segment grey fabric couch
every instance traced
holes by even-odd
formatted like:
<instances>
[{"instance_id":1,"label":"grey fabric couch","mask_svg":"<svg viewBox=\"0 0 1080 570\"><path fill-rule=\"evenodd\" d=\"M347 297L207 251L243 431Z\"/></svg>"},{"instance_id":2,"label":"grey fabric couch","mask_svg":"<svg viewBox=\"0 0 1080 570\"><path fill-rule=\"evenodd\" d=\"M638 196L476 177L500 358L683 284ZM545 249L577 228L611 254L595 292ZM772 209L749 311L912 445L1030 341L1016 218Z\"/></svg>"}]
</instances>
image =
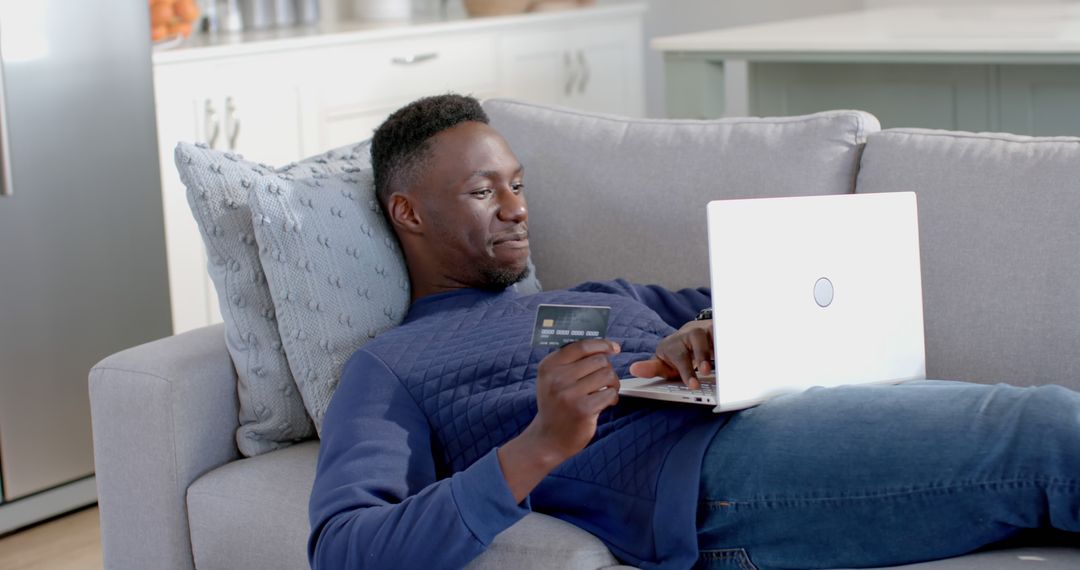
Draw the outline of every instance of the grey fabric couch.
<instances>
[{"instance_id":1,"label":"grey fabric couch","mask_svg":"<svg viewBox=\"0 0 1080 570\"><path fill-rule=\"evenodd\" d=\"M494 126L504 133L526 168L534 258L545 289L564 287L583 280L622 277L676 287L708 283L703 206L709 199L913 190L919 194L928 372L934 378L1029 384L1058 383L1080 390L1080 139L1036 139L1007 135L900 129L880 132L876 118L861 112L833 112L804 117L703 122L624 119L509 101L485 101ZM233 439L237 426L236 375L218 325L138 346L105 359L89 373L105 565L108 569L265 569L306 568L307 504L319 443L311 441L254 458L241 459ZM501 534L472 568L605 568L620 564L598 539L562 521L536 513ZM971 554L963 557L908 566L927 569L1080 568L1080 547L1035 545Z\"/></svg>"}]
</instances>

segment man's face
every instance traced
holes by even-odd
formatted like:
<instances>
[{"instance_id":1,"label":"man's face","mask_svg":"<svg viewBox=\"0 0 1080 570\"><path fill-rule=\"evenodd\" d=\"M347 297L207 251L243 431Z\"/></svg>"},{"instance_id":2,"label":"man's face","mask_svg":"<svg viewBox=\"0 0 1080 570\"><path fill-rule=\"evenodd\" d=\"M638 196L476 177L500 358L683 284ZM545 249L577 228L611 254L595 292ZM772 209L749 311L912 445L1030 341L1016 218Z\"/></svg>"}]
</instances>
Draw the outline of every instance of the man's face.
<instances>
[{"instance_id":1,"label":"man's face","mask_svg":"<svg viewBox=\"0 0 1080 570\"><path fill-rule=\"evenodd\" d=\"M409 193L417 197L415 207L424 222L424 246L437 254L443 276L457 284L486 289L503 289L527 276L529 250L527 212L523 189L523 168L505 141L491 126L477 122L465 122L440 132L429 140L429 158Z\"/></svg>"}]
</instances>

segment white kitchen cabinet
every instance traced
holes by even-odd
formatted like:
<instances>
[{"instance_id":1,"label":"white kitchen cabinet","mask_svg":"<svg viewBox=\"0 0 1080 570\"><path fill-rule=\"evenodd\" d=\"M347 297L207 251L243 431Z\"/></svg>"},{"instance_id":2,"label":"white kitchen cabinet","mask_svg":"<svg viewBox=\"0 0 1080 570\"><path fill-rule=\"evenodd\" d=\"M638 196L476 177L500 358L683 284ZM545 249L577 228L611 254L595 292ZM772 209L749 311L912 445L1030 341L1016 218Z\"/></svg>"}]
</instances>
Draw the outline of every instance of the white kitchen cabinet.
<instances>
[{"instance_id":1,"label":"white kitchen cabinet","mask_svg":"<svg viewBox=\"0 0 1080 570\"><path fill-rule=\"evenodd\" d=\"M197 75L197 69L187 74L184 69L158 67L154 70L158 141L161 168L161 185L166 241L166 251L173 330L178 333L220 320L220 315L211 314L213 291L206 269L206 256L196 223L187 205L184 187L179 178L173 159L175 144L180 141L200 141L200 99L197 90L185 80L188 75Z\"/></svg>"},{"instance_id":2,"label":"white kitchen cabinet","mask_svg":"<svg viewBox=\"0 0 1080 570\"><path fill-rule=\"evenodd\" d=\"M642 68L640 51L642 43L640 19L629 17L624 19L578 22L567 25L561 22L515 34L505 34L500 38L499 61L501 79L500 92L505 96L557 104L587 110L639 117L644 112Z\"/></svg>"},{"instance_id":3,"label":"white kitchen cabinet","mask_svg":"<svg viewBox=\"0 0 1080 570\"><path fill-rule=\"evenodd\" d=\"M408 24L339 24L320 29L313 28L195 38L183 48L154 53L154 72L169 278L174 332L181 332L221 321L217 297L206 270L206 253L173 161L173 151L178 141L201 142L265 163L279 165L367 138L392 111L419 97L452 91L484 98L499 96L627 115L643 115L643 77L642 2L557 12Z\"/></svg>"},{"instance_id":4,"label":"white kitchen cabinet","mask_svg":"<svg viewBox=\"0 0 1080 570\"><path fill-rule=\"evenodd\" d=\"M233 151L269 164L283 164L300 158L303 153L299 131L299 100L295 86L273 87L267 79L274 76L275 66L281 63L271 58L242 58L236 61L156 67L155 82L168 270L174 332L181 332L221 321L216 293L206 270L207 259L198 228L188 206L184 187L175 168L173 153L177 142L203 142L214 148Z\"/></svg>"}]
</instances>

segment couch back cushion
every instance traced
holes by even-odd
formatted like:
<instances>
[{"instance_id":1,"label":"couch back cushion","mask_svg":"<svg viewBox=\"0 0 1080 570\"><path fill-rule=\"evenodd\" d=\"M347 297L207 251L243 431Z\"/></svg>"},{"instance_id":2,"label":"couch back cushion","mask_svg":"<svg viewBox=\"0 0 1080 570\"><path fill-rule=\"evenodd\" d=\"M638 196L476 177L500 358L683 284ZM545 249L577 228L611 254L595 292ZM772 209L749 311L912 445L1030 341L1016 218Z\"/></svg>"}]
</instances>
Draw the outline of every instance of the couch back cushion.
<instances>
[{"instance_id":1,"label":"couch back cushion","mask_svg":"<svg viewBox=\"0 0 1080 570\"><path fill-rule=\"evenodd\" d=\"M1024 384L1060 383L1080 389L1080 138L1038 138L1001 134L978 134L917 129L893 129L869 135L861 163L856 192L914 191L918 194L928 375L933 378Z\"/></svg>"},{"instance_id":2,"label":"couch back cushion","mask_svg":"<svg viewBox=\"0 0 1080 570\"><path fill-rule=\"evenodd\" d=\"M533 260L546 289L564 288L583 281L621 277L675 288L708 285L708 267L705 204L715 199L852 193L859 156L866 134L880 130L877 120L866 112L836 111L804 116L766 119L746 118L704 121L628 119L506 100L484 101L492 126L502 133L524 167Z\"/></svg>"}]
</instances>

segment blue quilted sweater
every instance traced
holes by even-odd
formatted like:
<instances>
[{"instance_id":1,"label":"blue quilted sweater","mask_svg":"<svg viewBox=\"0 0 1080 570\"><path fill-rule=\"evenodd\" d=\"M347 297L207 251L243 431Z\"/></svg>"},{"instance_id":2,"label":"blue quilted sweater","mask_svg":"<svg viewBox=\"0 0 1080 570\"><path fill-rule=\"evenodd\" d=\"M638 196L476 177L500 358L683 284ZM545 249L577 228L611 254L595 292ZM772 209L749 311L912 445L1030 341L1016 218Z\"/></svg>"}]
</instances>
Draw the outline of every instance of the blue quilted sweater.
<instances>
[{"instance_id":1,"label":"blue quilted sweater","mask_svg":"<svg viewBox=\"0 0 1080 570\"><path fill-rule=\"evenodd\" d=\"M625 377L630 363L651 356L658 342L710 304L708 289L673 291L619 280L522 297L513 291L462 290L423 297L413 304L404 324L366 344L348 361L324 422L317 474L310 502L311 535L309 555L313 568L460 568L485 550L497 534L533 510L564 519L600 537L621 560L643 567L690 567L696 558L696 506L701 460L708 442L723 420L707 408L625 398L600 416L593 442L546 477L524 502L516 503L502 475L495 449L524 430L536 414L535 381L538 364L552 349L530 346L537 304L544 303L612 306L607 337L620 343L623 351L612 359L616 372Z\"/></svg>"}]
</instances>

